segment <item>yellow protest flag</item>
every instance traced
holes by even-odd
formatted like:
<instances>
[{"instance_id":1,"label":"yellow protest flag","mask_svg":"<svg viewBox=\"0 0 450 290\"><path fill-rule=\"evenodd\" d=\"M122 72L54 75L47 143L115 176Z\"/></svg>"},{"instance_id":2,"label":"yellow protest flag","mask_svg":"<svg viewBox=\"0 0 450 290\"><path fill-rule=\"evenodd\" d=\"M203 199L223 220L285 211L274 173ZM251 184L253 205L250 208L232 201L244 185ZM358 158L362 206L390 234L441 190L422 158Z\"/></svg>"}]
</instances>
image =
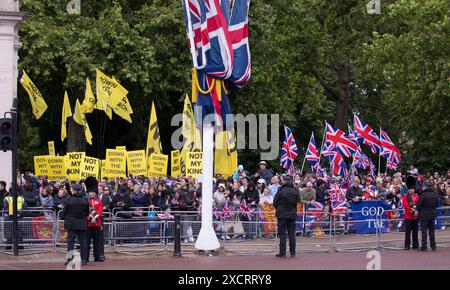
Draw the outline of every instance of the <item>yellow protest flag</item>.
<instances>
[{"instance_id":1,"label":"yellow protest flag","mask_svg":"<svg viewBox=\"0 0 450 290\"><path fill-rule=\"evenodd\" d=\"M149 162L150 160L149 156L154 153L158 153L159 155L162 151L162 148L160 138L159 128L158 125L156 112L154 102L152 102L151 114L150 117L148 133L147 139L146 150L147 161Z\"/></svg>"},{"instance_id":2,"label":"yellow protest flag","mask_svg":"<svg viewBox=\"0 0 450 290\"><path fill-rule=\"evenodd\" d=\"M55 148L54 141L48 141L48 146L49 154L50 156L54 156L56 155L55 150Z\"/></svg>"},{"instance_id":3,"label":"yellow protest flag","mask_svg":"<svg viewBox=\"0 0 450 290\"><path fill-rule=\"evenodd\" d=\"M83 109L85 113L92 113L96 105L96 99L93 93L92 88L90 82L90 81L87 77L86 82L86 84L85 97L82 104Z\"/></svg>"},{"instance_id":4,"label":"yellow protest flag","mask_svg":"<svg viewBox=\"0 0 450 290\"><path fill-rule=\"evenodd\" d=\"M110 99L111 106L114 112L122 118L126 120L131 123L132 123L131 116L130 116L133 112L129 101L127 97L128 91L114 78L116 77L112 77L112 81L115 82L116 88L118 89L111 90L111 94Z\"/></svg>"},{"instance_id":5,"label":"yellow protest flag","mask_svg":"<svg viewBox=\"0 0 450 290\"><path fill-rule=\"evenodd\" d=\"M117 83L105 74L98 69L96 69L96 86L97 102L95 108L99 110L103 110L108 117L112 120L112 115L111 96L113 93L115 87L119 90L117 87Z\"/></svg>"},{"instance_id":6,"label":"yellow protest flag","mask_svg":"<svg viewBox=\"0 0 450 290\"><path fill-rule=\"evenodd\" d=\"M201 150L201 144L200 131L196 128L195 124L194 113L193 109L192 104L188 95L186 93L184 104L182 119L182 134L186 139L186 141L182 148L196 149Z\"/></svg>"},{"instance_id":7,"label":"yellow protest flag","mask_svg":"<svg viewBox=\"0 0 450 290\"><path fill-rule=\"evenodd\" d=\"M20 82L25 90L27 91L31 103L32 109L32 111L36 119L39 119L44 113L47 109L47 105L42 95L38 89L25 72L23 70L23 74L20 80Z\"/></svg>"},{"instance_id":8,"label":"yellow protest flag","mask_svg":"<svg viewBox=\"0 0 450 290\"><path fill-rule=\"evenodd\" d=\"M63 141L66 139L67 135L67 118L73 115L72 114L72 113L68 96L68 95L66 90L64 97L62 112L61 129L61 141Z\"/></svg>"},{"instance_id":9,"label":"yellow protest flag","mask_svg":"<svg viewBox=\"0 0 450 290\"><path fill-rule=\"evenodd\" d=\"M187 152L193 151L197 152L201 151L202 146L201 141L200 131L196 128L195 124L194 113L193 109L192 104L188 95L186 93L184 104L182 119L182 134L186 139L181 151L180 158L180 169L182 173L185 173L186 167L186 156Z\"/></svg>"},{"instance_id":10,"label":"yellow protest flag","mask_svg":"<svg viewBox=\"0 0 450 290\"><path fill-rule=\"evenodd\" d=\"M216 136L216 141L214 153L214 174L220 174L226 178L232 176L238 165L235 134L234 135L234 131L223 131L219 132Z\"/></svg>"},{"instance_id":11,"label":"yellow protest flag","mask_svg":"<svg viewBox=\"0 0 450 290\"><path fill-rule=\"evenodd\" d=\"M85 134L86 141L91 145L92 145L92 136L84 111L77 98L76 102L75 111L75 112L73 117L75 122L80 125L83 126Z\"/></svg>"}]
</instances>

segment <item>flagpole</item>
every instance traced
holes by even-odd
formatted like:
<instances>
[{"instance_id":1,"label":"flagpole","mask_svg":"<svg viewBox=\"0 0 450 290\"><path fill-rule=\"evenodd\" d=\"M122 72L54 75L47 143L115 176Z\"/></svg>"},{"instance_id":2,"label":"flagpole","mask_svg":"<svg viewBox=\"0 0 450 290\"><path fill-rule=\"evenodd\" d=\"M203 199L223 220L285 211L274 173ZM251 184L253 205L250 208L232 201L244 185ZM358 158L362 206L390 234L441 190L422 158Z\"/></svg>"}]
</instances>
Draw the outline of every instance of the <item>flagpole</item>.
<instances>
[{"instance_id":1,"label":"flagpole","mask_svg":"<svg viewBox=\"0 0 450 290\"><path fill-rule=\"evenodd\" d=\"M383 148L380 148L379 153L378 171L378 175L380 175L381 161L381 149ZM379 140L381 140L381 125L380 127Z\"/></svg>"},{"instance_id":2,"label":"flagpole","mask_svg":"<svg viewBox=\"0 0 450 290\"><path fill-rule=\"evenodd\" d=\"M300 174L302 174L304 168L307 152L308 148L305 153L305 155L302 165Z\"/></svg>"},{"instance_id":3,"label":"flagpole","mask_svg":"<svg viewBox=\"0 0 450 290\"><path fill-rule=\"evenodd\" d=\"M322 152L322 148L324 143L326 131L326 126L327 122L325 121L324 133L323 134L322 143L320 148L319 159L319 164L320 162Z\"/></svg>"}]
</instances>

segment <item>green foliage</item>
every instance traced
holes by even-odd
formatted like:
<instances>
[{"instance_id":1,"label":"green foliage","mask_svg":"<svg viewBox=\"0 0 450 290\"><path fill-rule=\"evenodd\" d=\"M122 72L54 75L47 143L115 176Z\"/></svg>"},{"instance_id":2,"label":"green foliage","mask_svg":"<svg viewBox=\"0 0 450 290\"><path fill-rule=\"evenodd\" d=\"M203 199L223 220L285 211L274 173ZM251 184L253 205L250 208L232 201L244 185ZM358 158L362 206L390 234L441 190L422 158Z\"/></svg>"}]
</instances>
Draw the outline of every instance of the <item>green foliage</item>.
<instances>
[{"instance_id":1,"label":"green foliage","mask_svg":"<svg viewBox=\"0 0 450 290\"><path fill-rule=\"evenodd\" d=\"M449 110L449 83L448 78L449 56L448 37L449 33L448 0L383 0L381 15L369 15L366 11L366 1L290 0L253 0L250 9L250 42L252 58L252 80L246 87L230 96L234 113L280 114L280 122L292 128L301 153L295 167L300 166L311 131L314 131L318 145L322 140L323 120L333 122L336 114L336 98L325 89L325 84L337 86L339 66L345 58L350 59L350 111L360 113L363 119L375 128L382 126L401 149L405 166L414 162L421 169L443 170L450 166ZM99 68L109 75L114 75L129 91L129 99L134 111L132 125L114 115L112 122L99 110L87 116L94 138L94 144L86 148L90 156L101 156L104 149L124 144L129 149L141 149L145 147L151 102L155 100L163 146L166 155L170 152L170 136L175 129L169 125L172 116L182 111L184 94L190 92L190 59L181 4L176 0L129 1L125 0L110 0L82 1L81 15L68 15L65 0L21 0L21 9L31 14L20 32L23 47L20 52L20 68L25 69L44 95L49 109L38 122L29 113L29 101L24 91L19 89L19 109L21 113L20 148L21 164L31 165L32 156L47 151L47 140L55 140L57 152L65 153L66 144L60 142L60 120L64 89L68 91L73 106L75 98L84 99L85 77L95 80L95 68ZM259 151L244 150L239 152L240 163L250 170L255 169L259 156ZM106 132L103 146L98 136L104 127ZM348 118L351 125L351 113Z\"/></svg>"}]
</instances>

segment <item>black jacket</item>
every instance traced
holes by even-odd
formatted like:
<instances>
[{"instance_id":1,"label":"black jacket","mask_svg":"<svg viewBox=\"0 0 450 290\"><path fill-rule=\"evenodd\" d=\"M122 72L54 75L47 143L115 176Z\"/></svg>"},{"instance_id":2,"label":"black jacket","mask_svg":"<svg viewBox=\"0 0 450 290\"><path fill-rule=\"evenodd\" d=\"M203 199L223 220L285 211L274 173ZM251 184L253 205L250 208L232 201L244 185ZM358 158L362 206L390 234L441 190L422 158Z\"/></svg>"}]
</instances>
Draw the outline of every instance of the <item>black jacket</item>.
<instances>
[{"instance_id":1,"label":"black jacket","mask_svg":"<svg viewBox=\"0 0 450 290\"><path fill-rule=\"evenodd\" d=\"M316 187L316 199L314 199L318 202L322 202L321 203L326 201L329 200L329 196L326 191L326 190L325 186L324 188L320 187Z\"/></svg>"},{"instance_id":2,"label":"black jacket","mask_svg":"<svg viewBox=\"0 0 450 290\"><path fill-rule=\"evenodd\" d=\"M256 188L252 191L248 189L244 191L244 197L247 203L249 204L254 201L255 201L256 205L254 206L258 205L259 201L259 194L257 189Z\"/></svg>"},{"instance_id":3,"label":"black jacket","mask_svg":"<svg viewBox=\"0 0 450 290\"><path fill-rule=\"evenodd\" d=\"M358 186L359 187L352 186L347 189L346 196L347 200L352 200L352 198L357 197L357 196L362 197L363 195L362 189Z\"/></svg>"},{"instance_id":4,"label":"black jacket","mask_svg":"<svg viewBox=\"0 0 450 290\"><path fill-rule=\"evenodd\" d=\"M438 198L435 192L431 189L426 189L421 195L417 204L417 208L419 212L419 219L422 220L431 220L436 218L437 212L438 202Z\"/></svg>"},{"instance_id":5,"label":"black jacket","mask_svg":"<svg viewBox=\"0 0 450 290\"><path fill-rule=\"evenodd\" d=\"M274 198L273 204L276 209L276 217L280 219L296 219L297 215L297 203L300 202L299 192L291 183L287 183L282 185L278 190Z\"/></svg>"},{"instance_id":6,"label":"black jacket","mask_svg":"<svg viewBox=\"0 0 450 290\"><path fill-rule=\"evenodd\" d=\"M259 177L265 179L267 184L270 184L270 180L272 179L273 175L272 171L266 168L266 169L261 170L261 169L258 171L259 175Z\"/></svg>"},{"instance_id":7,"label":"black jacket","mask_svg":"<svg viewBox=\"0 0 450 290\"><path fill-rule=\"evenodd\" d=\"M81 196L75 195L67 200L65 204L61 215L65 222L64 226L66 230L87 230L87 218L89 214L89 201L85 198Z\"/></svg>"},{"instance_id":8,"label":"black jacket","mask_svg":"<svg viewBox=\"0 0 450 290\"><path fill-rule=\"evenodd\" d=\"M30 190L24 187L21 187L20 190L21 190L21 194L24 198L29 208L30 207L41 207L39 195L39 191L35 189L34 188Z\"/></svg>"}]
</instances>

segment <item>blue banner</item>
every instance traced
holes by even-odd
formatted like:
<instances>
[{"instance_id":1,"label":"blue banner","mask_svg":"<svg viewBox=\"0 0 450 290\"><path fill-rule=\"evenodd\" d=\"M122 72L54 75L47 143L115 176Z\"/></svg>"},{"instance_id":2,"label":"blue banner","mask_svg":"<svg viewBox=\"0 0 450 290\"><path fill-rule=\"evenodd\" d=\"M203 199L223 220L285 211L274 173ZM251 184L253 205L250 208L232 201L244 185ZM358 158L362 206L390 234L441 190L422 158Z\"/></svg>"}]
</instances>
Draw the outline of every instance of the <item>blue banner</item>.
<instances>
[{"instance_id":1,"label":"blue banner","mask_svg":"<svg viewBox=\"0 0 450 290\"><path fill-rule=\"evenodd\" d=\"M382 201L362 201L360 202L352 203L351 207L352 213L351 213L354 223L353 229L355 230L357 234L361 234L376 233L378 227L381 233L387 232L388 220L386 216L385 211L389 210L390 206L386 202ZM381 219L377 223L377 217Z\"/></svg>"}]
</instances>

